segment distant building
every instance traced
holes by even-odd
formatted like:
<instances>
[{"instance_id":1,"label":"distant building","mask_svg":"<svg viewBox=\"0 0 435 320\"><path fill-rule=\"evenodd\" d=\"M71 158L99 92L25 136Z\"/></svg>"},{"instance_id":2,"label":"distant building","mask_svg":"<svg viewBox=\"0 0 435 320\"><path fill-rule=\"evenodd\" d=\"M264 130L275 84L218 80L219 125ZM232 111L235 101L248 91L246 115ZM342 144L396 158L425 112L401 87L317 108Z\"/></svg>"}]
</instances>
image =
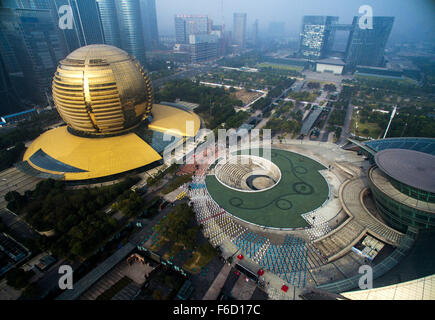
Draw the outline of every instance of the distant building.
<instances>
[{"instance_id":1,"label":"distant building","mask_svg":"<svg viewBox=\"0 0 435 320\"><path fill-rule=\"evenodd\" d=\"M208 16L204 15L175 15L175 25L176 43L185 44L189 43L189 36L194 35L209 34L209 20Z\"/></svg>"},{"instance_id":2,"label":"distant building","mask_svg":"<svg viewBox=\"0 0 435 320\"><path fill-rule=\"evenodd\" d=\"M358 65L381 67L385 64L384 59L384 55L385 47L392 29L394 17L373 17L373 29L361 29L359 26L359 17L354 17L352 25L352 29L350 33L346 51L345 61L352 69Z\"/></svg>"},{"instance_id":3,"label":"distant building","mask_svg":"<svg viewBox=\"0 0 435 320\"><path fill-rule=\"evenodd\" d=\"M189 40L191 56L191 62L196 63L205 61L215 59L217 58L218 48L218 37L215 35L190 35Z\"/></svg>"},{"instance_id":4,"label":"distant building","mask_svg":"<svg viewBox=\"0 0 435 320\"><path fill-rule=\"evenodd\" d=\"M141 13L142 17L143 31L144 35L145 47L148 50L156 49L159 42L158 26L157 24L156 5L156 0L140 0Z\"/></svg>"},{"instance_id":5,"label":"distant building","mask_svg":"<svg viewBox=\"0 0 435 320\"><path fill-rule=\"evenodd\" d=\"M258 43L259 26L259 22L258 19L256 19L253 25L252 36L252 43L255 47Z\"/></svg>"},{"instance_id":6,"label":"distant building","mask_svg":"<svg viewBox=\"0 0 435 320\"><path fill-rule=\"evenodd\" d=\"M97 3L99 11L105 40L105 44L112 45L112 46L121 47L121 37L118 20L116 8L115 0L97 0Z\"/></svg>"},{"instance_id":7,"label":"distant building","mask_svg":"<svg viewBox=\"0 0 435 320\"><path fill-rule=\"evenodd\" d=\"M344 68L345 62L341 59L337 59L330 58L326 59L318 60L316 64L316 71L319 72L328 72L339 75L342 74Z\"/></svg>"},{"instance_id":8,"label":"distant building","mask_svg":"<svg viewBox=\"0 0 435 320\"><path fill-rule=\"evenodd\" d=\"M332 46L334 35L333 25L338 23L338 17L328 16L304 16L303 19L302 29L300 43L300 56L309 59L320 59L325 57L326 53Z\"/></svg>"},{"instance_id":9,"label":"distant building","mask_svg":"<svg viewBox=\"0 0 435 320\"><path fill-rule=\"evenodd\" d=\"M352 24L338 24L338 17L332 16L304 16L303 20L299 53L300 57L312 60L317 60L332 57L340 56L344 57L345 64L345 69L352 71L358 66L382 67L385 65L384 56L385 47L392 29L394 17L373 17L373 28L360 28L359 21L361 17L354 17ZM333 52L335 37L337 31L345 31L349 33L345 52ZM319 65L319 69L329 69L324 66Z\"/></svg>"},{"instance_id":10,"label":"distant building","mask_svg":"<svg viewBox=\"0 0 435 320\"><path fill-rule=\"evenodd\" d=\"M245 47L246 36L247 14L245 13L234 13L233 20L233 43L243 48Z\"/></svg>"}]
</instances>

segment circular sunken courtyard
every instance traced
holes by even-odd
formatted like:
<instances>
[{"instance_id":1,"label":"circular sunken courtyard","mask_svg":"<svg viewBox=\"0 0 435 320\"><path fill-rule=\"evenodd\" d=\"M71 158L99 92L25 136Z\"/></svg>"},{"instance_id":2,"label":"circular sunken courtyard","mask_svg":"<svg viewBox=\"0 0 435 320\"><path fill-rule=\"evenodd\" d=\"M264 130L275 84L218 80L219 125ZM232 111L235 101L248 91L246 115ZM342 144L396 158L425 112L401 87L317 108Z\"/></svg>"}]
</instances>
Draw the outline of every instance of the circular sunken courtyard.
<instances>
[{"instance_id":1,"label":"circular sunken courtyard","mask_svg":"<svg viewBox=\"0 0 435 320\"><path fill-rule=\"evenodd\" d=\"M310 226L301 215L315 210L320 207L328 200L329 192L328 183L319 171L326 169L323 165L308 157L289 151L277 149L272 149L270 153L270 161L263 156L263 150L251 150L251 155L246 155L246 150L243 154L233 155L225 162L221 161L215 166L214 175L207 175L206 182L208 192L217 203L229 213L246 222L270 228L301 228Z\"/></svg>"}]
</instances>

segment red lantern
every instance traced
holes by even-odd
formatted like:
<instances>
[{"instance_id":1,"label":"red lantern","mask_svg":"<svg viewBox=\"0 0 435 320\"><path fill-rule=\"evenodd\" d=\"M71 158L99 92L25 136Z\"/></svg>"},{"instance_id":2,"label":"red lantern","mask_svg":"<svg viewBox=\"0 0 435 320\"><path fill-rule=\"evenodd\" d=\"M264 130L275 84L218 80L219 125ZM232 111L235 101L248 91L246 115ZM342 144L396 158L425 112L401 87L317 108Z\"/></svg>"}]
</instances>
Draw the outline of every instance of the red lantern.
<instances>
[{"instance_id":1,"label":"red lantern","mask_svg":"<svg viewBox=\"0 0 435 320\"><path fill-rule=\"evenodd\" d=\"M283 285L281 288L282 291L287 292L289 288L287 287L289 286Z\"/></svg>"},{"instance_id":2,"label":"red lantern","mask_svg":"<svg viewBox=\"0 0 435 320\"><path fill-rule=\"evenodd\" d=\"M262 276L264 274L264 270L263 269L259 269L257 273L258 273L258 275Z\"/></svg>"},{"instance_id":3,"label":"red lantern","mask_svg":"<svg viewBox=\"0 0 435 320\"><path fill-rule=\"evenodd\" d=\"M236 257L240 260L241 260L245 257L241 254L240 254Z\"/></svg>"}]
</instances>

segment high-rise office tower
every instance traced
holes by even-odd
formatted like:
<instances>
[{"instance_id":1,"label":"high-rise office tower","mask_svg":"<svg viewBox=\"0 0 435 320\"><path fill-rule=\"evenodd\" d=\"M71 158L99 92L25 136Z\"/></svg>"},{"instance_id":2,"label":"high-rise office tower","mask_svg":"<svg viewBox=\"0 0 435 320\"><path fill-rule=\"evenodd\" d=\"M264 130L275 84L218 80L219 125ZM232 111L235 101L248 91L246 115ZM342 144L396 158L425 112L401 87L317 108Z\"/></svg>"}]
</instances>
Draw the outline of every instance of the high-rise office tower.
<instances>
[{"instance_id":1,"label":"high-rise office tower","mask_svg":"<svg viewBox=\"0 0 435 320\"><path fill-rule=\"evenodd\" d=\"M115 0L121 37L121 48L133 56L143 65L145 65L145 49L143 31L143 26L141 17L139 0Z\"/></svg>"},{"instance_id":2,"label":"high-rise office tower","mask_svg":"<svg viewBox=\"0 0 435 320\"><path fill-rule=\"evenodd\" d=\"M64 42L66 49L67 53L69 53L80 47L79 34L79 30L76 26L76 19L73 18L72 29L67 28L63 29L57 28L59 33L60 33ZM60 8L65 5L70 5L70 0L50 0L52 7L52 14L55 21L59 21L64 13L59 13Z\"/></svg>"},{"instance_id":3,"label":"high-rise office tower","mask_svg":"<svg viewBox=\"0 0 435 320\"><path fill-rule=\"evenodd\" d=\"M325 56L326 52L332 48L332 44L334 37L335 30L332 26L338 23L338 17L328 16L304 16L303 19L300 46L300 56L309 59L319 59Z\"/></svg>"},{"instance_id":4,"label":"high-rise office tower","mask_svg":"<svg viewBox=\"0 0 435 320\"><path fill-rule=\"evenodd\" d=\"M240 46L241 48L245 47L246 35L247 14L245 13L234 13L233 20L233 33L232 35L233 39L233 43Z\"/></svg>"},{"instance_id":5,"label":"high-rise office tower","mask_svg":"<svg viewBox=\"0 0 435 320\"><path fill-rule=\"evenodd\" d=\"M22 73L24 83L26 86L27 97L37 103L46 103L46 94L51 85L52 76L56 69L57 64L60 59L64 58L66 54L55 23L52 14L49 10L20 9L0 8L0 36L2 40L0 46L0 54L6 58L6 68L9 73L14 72ZM9 61L13 62L9 65Z\"/></svg>"},{"instance_id":6,"label":"high-rise office tower","mask_svg":"<svg viewBox=\"0 0 435 320\"><path fill-rule=\"evenodd\" d=\"M102 27L105 41L105 44L111 45L120 48L121 46L121 38L118 20L117 16L115 0L97 0L97 5L99 10Z\"/></svg>"},{"instance_id":7,"label":"high-rise office tower","mask_svg":"<svg viewBox=\"0 0 435 320\"><path fill-rule=\"evenodd\" d=\"M0 115L4 115L10 113L14 113L21 110L21 104L19 99L13 87L8 73L1 55L0 56Z\"/></svg>"},{"instance_id":8,"label":"high-rise office tower","mask_svg":"<svg viewBox=\"0 0 435 320\"><path fill-rule=\"evenodd\" d=\"M373 17L373 28L361 28L359 25L359 17L354 17L350 34L347 46L345 60L348 67L353 68L358 65L380 67L384 65L384 55L385 47L392 29L394 17Z\"/></svg>"},{"instance_id":9,"label":"high-rise office tower","mask_svg":"<svg viewBox=\"0 0 435 320\"><path fill-rule=\"evenodd\" d=\"M77 29L80 43L80 46L84 46L92 44L104 44L104 39L102 26L96 0L69 0L70 5L71 5L75 21L76 29Z\"/></svg>"},{"instance_id":10,"label":"high-rise office tower","mask_svg":"<svg viewBox=\"0 0 435 320\"><path fill-rule=\"evenodd\" d=\"M156 8L156 4L155 0L140 0L141 12L145 45L146 49L149 50L156 48L158 44L159 40L158 27L157 23Z\"/></svg>"},{"instance_id":11,"label":"high-rise office tower","mask_svg":"<svg viewBox=\"0 0 435 320\"><path fill-rule=\"evenodd\" d=\"M256 19L253 25L252 38L252 43L254 46L258 44L258 39L259 27L259 23L258 19Z\"/></svg>"},{"instance_id":12,"label":"high-rise office tower","mask_svg":"<svg viewBox=\"0 0 435 320\"><path fill-rule=\"evenodd\" d=\"M175 23L176 43L185 44L189 44L189 36L192 35L209 34L209 20L208 16L204 15L175 15Z\"/></svg>"},{"instance_id":13,"label":"high-rise office tower","mask_svg":"<svg viewBox=\"0 0 435 320\"><path fill-rule=\"evenodd\" d=\"M66 13L58 10L65 5L70 6L73 14L72 28L58 29L62 34L67 48L68 53L82 46L93 44L101 44L105 43L102 22L101 24L100 14L96 0L38 0L51 3L52 13L57 23Z\"/></svg>"}]
</instances>

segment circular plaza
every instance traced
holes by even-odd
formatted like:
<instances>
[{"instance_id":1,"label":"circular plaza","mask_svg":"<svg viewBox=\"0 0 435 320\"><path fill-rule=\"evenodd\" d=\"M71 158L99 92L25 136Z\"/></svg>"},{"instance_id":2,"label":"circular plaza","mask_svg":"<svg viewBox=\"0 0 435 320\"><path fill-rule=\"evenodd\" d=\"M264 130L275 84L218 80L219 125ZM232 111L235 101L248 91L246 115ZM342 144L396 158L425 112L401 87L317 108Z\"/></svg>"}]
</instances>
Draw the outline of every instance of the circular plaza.
<instances>
[{"instance_id":1,"label":"circular plaza","mask_svg":"<svg viewBox=\"0 0 435 320\"><path fill-rule=\"evenodd\" d=\"M272 149L270 153L270 161L263 157L262 150L251 150L251 152L262 156L238 156L235 162L231 156L225 163L219 163L216 167L213 174L208 175L206 179L207 190L216 203L228 212L240 220L263 227L284 229L301 228L310 226L302 215L313 211L322 206L329 197L329 188L327 182L320 172L326 169L322 164L306 156L286 150ZM250 159L241 158L246 157Z\"/></svg>"}]
</instances>

